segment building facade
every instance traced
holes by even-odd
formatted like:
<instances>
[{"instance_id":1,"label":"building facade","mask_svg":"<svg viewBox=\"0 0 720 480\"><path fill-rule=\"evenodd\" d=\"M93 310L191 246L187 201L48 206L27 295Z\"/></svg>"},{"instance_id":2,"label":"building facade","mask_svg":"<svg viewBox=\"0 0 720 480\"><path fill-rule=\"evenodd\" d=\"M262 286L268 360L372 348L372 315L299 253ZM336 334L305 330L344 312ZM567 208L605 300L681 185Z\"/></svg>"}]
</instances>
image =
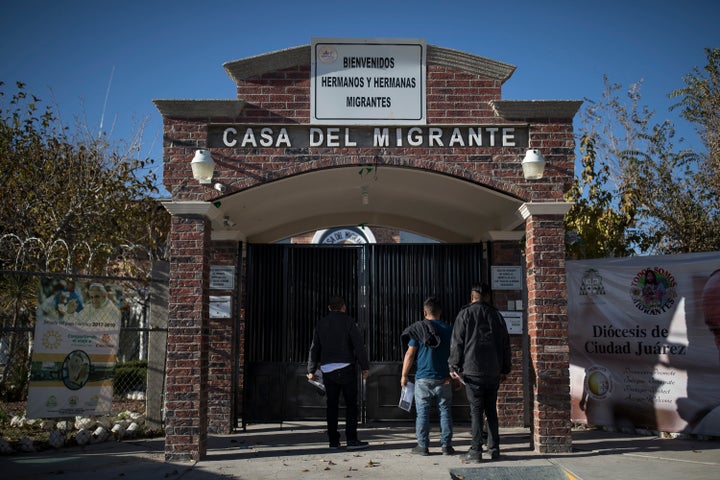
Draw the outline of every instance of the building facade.
<instances>
[{"instance_id":1,"label":"building facade","mask_svg":"<svg viewBox=\"0 0 720 480\"><path fill-rule=\"evenodd\" d=\"M225 63L224 68L237 87L237 98L225 100L154 100L164 122L164 184L173 197L165 205L172 215L166 391L166 459L201 459L206 453L208 432L229 433L235 426L243 385L246 280L243 267L248 246L275 242L312 231L347 225L388 227L416 233L446 244L483 244L487 265L523 267L522 289L494 290L497 305L516 304L523 317L523 333L512 340L520 366L501 391L500 407L503 426L530 426L536 452L567 452L571 448L568 338L563 216L569 209L562 196L572 182L574 169L573 119L580 101L502 100L502 87L516 67L479 56L417 42L330 41L316 43ZM540 179L525 179L521 163L528 149L541 153L547 165ZM211 288L214 265L237 267L236 282L226 291ZM194 178L191 161L206 163L210 154L214 169L210 178ZM230 305L228 315L213 314L212 296ZM411 47L410 59L404 57L408 43ZM332 85L343 93L337 100Z\"/></svg>"}]
</instances>

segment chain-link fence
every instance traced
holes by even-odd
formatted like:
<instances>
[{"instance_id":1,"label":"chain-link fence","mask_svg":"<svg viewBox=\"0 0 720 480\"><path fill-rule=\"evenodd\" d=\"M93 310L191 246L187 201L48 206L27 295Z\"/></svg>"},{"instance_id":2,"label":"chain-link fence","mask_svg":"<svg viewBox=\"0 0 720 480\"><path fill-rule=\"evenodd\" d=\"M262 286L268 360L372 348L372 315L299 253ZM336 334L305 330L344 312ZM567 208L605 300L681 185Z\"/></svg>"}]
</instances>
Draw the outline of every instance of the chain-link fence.
<instances>
[{"instance_id":1,"label":"chain-link fence","mask_svg":"<svg viewBox=\"0 0 720 480\"><path fill-rule=\"evenodd\" d=\"M36 326L45 322L51 325L112 325L119 325L114 362L106 368L112 381L112 398L111 415L130 410L152 418L158 428L163 420L161 413L166 333L166 282L163 278L148 280L88 276L69 278L64 276L21 272L5 272L1 274L0 317L0 400L16 414L24 411L31 385L38 381L47 381L73 388L67 381L69 367L66 363L49 361L41 356L32 357L49 338L35 339ZM88 372L79 379L90 385L98 376L93 377L92 369L100 370L97 365L88 366Z\"/></svg>"}]
</instances>

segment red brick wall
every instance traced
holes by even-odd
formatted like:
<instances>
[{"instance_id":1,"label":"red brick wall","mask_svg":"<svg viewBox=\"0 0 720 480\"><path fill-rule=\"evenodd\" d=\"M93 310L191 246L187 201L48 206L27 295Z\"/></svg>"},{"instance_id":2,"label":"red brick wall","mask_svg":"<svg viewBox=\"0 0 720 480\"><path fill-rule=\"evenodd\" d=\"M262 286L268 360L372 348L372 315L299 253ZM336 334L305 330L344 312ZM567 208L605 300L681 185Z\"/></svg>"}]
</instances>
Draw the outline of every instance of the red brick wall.
<instances>
[{"instance_id":1,"label":"red brick wall","mask_svg":"<svg viewBox=\"0 0 720 480\"><path fill-rule=\"evenodd\" d=\"M182 216L173 215L171 222L171 251L168 312L168 332L167 341L165 403L166 410L165 429L165 460L199 460L206 450L207 435L207 413L208 391L202 387L208 380L208 341L207 328L203 320L207 318L207 303L196 300L200 298L207 298L207 280L209 272L204 250L210 239L210 223L202 217Z\"/></svg>"},{"instance_id":2,"label":"red brick wall","mask_svg":"<svg viewBox=\"0 0 720 480\"><path fill-rule=\"evenodd\" d=\"M464 178L529 201L534 198L562 201L565 185L572 179L573 155L572 123L566 120L544 119L530 125L531 146L542 148L547 160L546 178L551 181L536 182L524 180L518 163L525 149L487 147L468 149L408 147L387 148L382 156L374 148L307 148L294 154L283 148L257 149L253 148L213 149L213 155L216 160L216 179L229 186L226 195L276 178L328 167L365 164L376 161L378 165L404 166L429 170ZM476 77L466 72L456 71L444 66L429 65L427 69L427 108L428 124L440 125L498 123L514 123L495 116L488 102L501 99L500 81ZM242 82L237 87L238 97L248 102L240 117L231 119L213 118L214 123L284 124L291 123L307 124L309 120L310 92L310 66L286 69ZM177 200L213 200L219 193L186 179L191 175L188 159L192 158L195 149L205 146L208 118L195 121L165 118L164 184Z\"/></svg>"},{"instance_id":3,"label":"red brick wall","mask_svg":"<svg viewBox=\"0 0 720 480\"><path fill-rule=\"evenodd\" d=\"M237 357L239 345L235 326L239 323L235 312L239 301L235 289L230 291L216 290L211 290L210 295L230 296L232 309L231 318L209 318L209 388L208 411L208 428L210 433L223 434L229 434L235 426L235 413L232 408L233 402L233 369ZM237 266L239 263L237 242L213 242L210 251L210 265Z\"/></svg>"},{"instance_id":4,"label":"red brick wall","mask_svg":"<svg viewBox=\"0 0 720 480\"><path fill-rule=\"evenodd\" d=\"M523 368L524 356L522 350L522 335L511 335L512 365L512 369L505 382L501 384L497 401L499 421L501 427L522 427L527 426L526 417L526 407L524 397L524 385Z\"/></svg>"},{"instance_id":5,"label":"red brick wall","mask_svg":"<svg viewBox=\"0 0 720 480\"><path fill-rule=\"evenodd\" d=\"M524 365L527 361L523 352L523 335L511 334L512 370L506 381L501 384L498 396L498 412L501 426L508 427L520 427L527 426L528 416L526 411L525 392L527 380L524 374ZM489 242L488 255L490 265L520 266L524 259L522 255L522 246L521 242L503 241ZM508 301L523 300L523 291L501 290L493 290L492 295L492 303L502 312L508 308Z\"/></svg>"},{"instance_id":6,"label":"red brick wall","mask_svg":"<svg viewBox=\"0 0 720 480\"><path fill-rule=\"evenodd\" d=\"M528 306L529 321L528 326L530 355L534 361L531 367L531 387L534 398L533 427L536 446L543 453L566 452L570 450L570 408L569 355L564 243L564 227L562 219L555 216L536 216L528 218L527 258Z\"/></svg>"},{"instance_id":7,"label":"red brick wall","mask_svg":"<svg viewBox=\"0 0 720 480\"><path fill-rule=\"evenodd\" d=\"M454 70L444 66L428 65L427 70L427 111L428 123L441 124L464 124L491 123L498 121L488 101L500 99L501 95L501 83L497 80L478 77L466 72Z\"/></svg>"}]
</instances>

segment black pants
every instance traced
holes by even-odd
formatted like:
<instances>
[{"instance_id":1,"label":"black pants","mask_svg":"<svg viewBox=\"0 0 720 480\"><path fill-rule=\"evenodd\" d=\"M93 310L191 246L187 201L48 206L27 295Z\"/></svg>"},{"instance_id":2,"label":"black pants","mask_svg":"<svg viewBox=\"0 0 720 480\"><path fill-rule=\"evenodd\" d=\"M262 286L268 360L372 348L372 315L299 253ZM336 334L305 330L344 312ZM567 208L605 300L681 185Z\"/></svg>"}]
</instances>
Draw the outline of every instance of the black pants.
<instances>
[{"instance_id":1,"label":"black pants","mask_svg":"<svg viewBox=\"0 0 720 480\"><path fill-rule=\"evenodd\" d=\"M357 373L355 366L349 366L344 368L327 373L323 373L323 379L326 390L327 408L327 430L330 443L338 443L340 436L338 430L339 403L340 393L342 392L346 408L345 429L345 433L346 441L353 441L358 440L357 428L358 420L358 396Z\"/></svg>"},{"instance_id":2,"label":"black pants","mask_svg":"<svg viewBox=\"0 0 720 480\"><path fill-rule=\"evenodd\" d=\"M489 382L486 380L475 377L465 376L467 398L470 405L471 413L471 421L472 441L471 448L478 451L482 451L483 421L483 413L487 421L487 446L490 453L499 453L500 446L499 433L499 426L497 410L497 396L499 388L499 382Z\"/></svg>"}]
</instances>

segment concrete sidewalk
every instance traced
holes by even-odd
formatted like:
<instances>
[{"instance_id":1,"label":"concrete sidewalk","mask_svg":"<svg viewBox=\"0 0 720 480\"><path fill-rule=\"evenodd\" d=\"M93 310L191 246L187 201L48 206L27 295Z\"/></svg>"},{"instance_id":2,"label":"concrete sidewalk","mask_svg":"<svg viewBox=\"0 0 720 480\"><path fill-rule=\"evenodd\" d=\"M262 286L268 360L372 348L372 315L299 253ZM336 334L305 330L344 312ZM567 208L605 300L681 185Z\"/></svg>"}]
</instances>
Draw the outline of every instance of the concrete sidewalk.
<instances>
[{"instance_id":1,"label":"concrete sidewalk","mask_svg":"<svg viewBox=\"0 0 720 480\"><path fill-rule=\"evenodd\" d=\"M216 480L225 479L450 479L577 479L581 480L602 479L704 480L718 477L720 470L720 440L667 439L594 430L573 431L573 454L540 455L531 450L529 429L501 429L502 457L497 461L487 461L481 464L462 464L458 456L440 456L437 425L432 425L430 456L414 456L408 452L415 444L413 423L388 424L384 423L360 426L361 439L371 442L369 449L357 451L329 451L322 422L291 422L282 424L251 425L246 432L210 437L207 457L200 462L181 464L164 462L164 439L157 439L107 443L36 453L0 457L0 476L10 480L36 480L65 478L75 480L150 479ZM466 452L470 442L469 425L456 425L454 444L459 453Z\"/></svg>"}]
</instances>

